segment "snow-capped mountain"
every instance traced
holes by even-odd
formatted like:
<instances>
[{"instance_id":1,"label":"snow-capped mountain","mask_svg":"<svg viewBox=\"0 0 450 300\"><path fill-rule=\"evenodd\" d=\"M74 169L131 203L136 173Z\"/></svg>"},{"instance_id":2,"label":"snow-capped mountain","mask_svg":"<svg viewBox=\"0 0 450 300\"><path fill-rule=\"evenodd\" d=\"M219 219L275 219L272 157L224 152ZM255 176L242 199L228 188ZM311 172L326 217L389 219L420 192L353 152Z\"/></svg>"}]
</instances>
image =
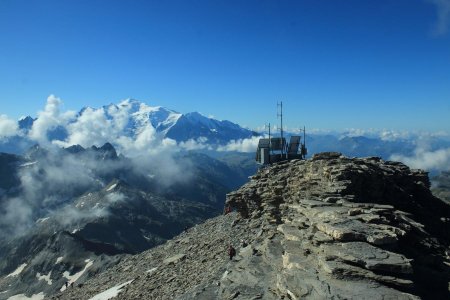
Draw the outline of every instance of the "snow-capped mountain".
<instances>
[{"instance_id":1,"label":"snow-capped mountain","mask_svg":"<svg viewBox=\"0 0 450 300\"><path fill-rule=\"evenodd\" d=\"M132 99L128 99L116 104L112 104L102 107L108 119L112 120L120 113L122 118L128 118L128 123L124 129L130 133L132 133L141 129L150 124L156 131L166 134L168 129L170 129L178 120L182 115L181 113L159 106L149 106L146 104L137 100ZM80 113L81 116L86 109L85 108Z\"/></svg>"},{"instance_id":2,"label":"snow-capped mountain","mask_svg":"<svg viewBox=\"0 0 450 300\"><path fill-rule=\"evenodd\" d=\"M103 107L109 117L113 116L109 112L113 112L124 110L128 111L129 121L127 128L131 134L139 131L149 124L159 133L178 142L183 142L191 139L196 140L201 139L208 142L208 144L224 144L232 140L245 139L257 134L236 124L226 120L222 121L213 118L207 117L197 112L182 114L173 110L158 106L153 107L134 99L128 99L117 105L113 104Z\"/></svg>"},{"instance_id":3,"label":"snow-capped mountain","mask_svg":"<svg viewBox=\"0 0 450 300\"><path fill-rule=\"evenodd\" d=\"M86 146L97 143L102 144L106 142L110 142L117 145L116 140L124 140L124 136L133 140L152 140L154 135L161 139L168 138L178 142L185 142L189 140L198 141L208 145L223 145L233 140L246 139L258 134L229 121L222 121L207 117L197 112L183 114L176 111L159 106L150 106L140 101L132 99L128 99L116 104L111 104L98 108L84 107L77 113L70 114L70 112L63 113L50 111L42 113L36 118L27 117L20 119L18 127L22 133L22 138L32 137L35 141L44 138L52 141L56 141L66 147L75 144Z\"/></svg>"},{"instance_id":4,"label":"snow-capped mountain","mask_svg":"<svg viewBox=\"0 0 450 300\"><path fill-rule=\"evenodd\" d=\"M197 112L187 113L189 114L180 115L174 124L168 128L166 132L166 136L178 141L185 141L191 139L206 138L210 143L217 144L223 144L233 140L249 138L257 134L247 129L245 129L236 124L226 120L220 121L212 118L206 117Z\"/></svg>"}]
</instances>

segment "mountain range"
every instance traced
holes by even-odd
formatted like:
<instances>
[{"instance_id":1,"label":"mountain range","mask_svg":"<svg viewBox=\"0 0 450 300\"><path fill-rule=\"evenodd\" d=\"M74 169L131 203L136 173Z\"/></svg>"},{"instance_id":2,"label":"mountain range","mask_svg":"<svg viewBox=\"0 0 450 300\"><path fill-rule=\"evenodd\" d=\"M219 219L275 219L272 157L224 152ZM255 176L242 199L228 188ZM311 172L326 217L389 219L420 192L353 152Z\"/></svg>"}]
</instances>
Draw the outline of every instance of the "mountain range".
<instances>
[{"instance_id":1,"label":"mountain range","mask_svg":"<svg viewBox=\"0 0 450 300\"><path fill-rule=\"evenodd\" d=\"M135 141L147 138L170 139L178 143L186 142L190 140L210 145L224 145L233 140L247 139L258 135L257 133L226 120L219 120L205 116L197 112L182 114L170 109L159 106L150 106L137 100L129 99L116 104L112 104L98 108L84 107L78 112L61 113L58 111L42 111L36 119L29 116L21 118L18 122L18 129L16 134L0 140L0 152L20 154L36 142L46 141L68 146L79 144L87 146L109 142L119 147L117 140L127 138ZM84 134L91 135L92 139L79 136Z\"/></svg>"},{"instance_id":2,"label":"mountain range","mask_svg":"<svg viewBox=\"0 0 450 300\"><path fill-rule=\"evenodd\" d=\"M130 156L145 152L198 150L214 156L217 151L255 152L259 137L267 133L247 129L229 121L222 121L194 112L184 114L159 106L150 106L140 101L132 99L125 100L117 104L111 104L97 108L85 107L77 112L70 111L60 112L58 99L49 97L46 108L34 118L29 116L20 119L17 123L17 131L0 139L0 151L19 155L35 144L51 144L66 148L76 144L87 148L93 145L99 146L110 142L120 153ZM341 132L335 131L309 132L307 128L306 143L310 155L325 151L336 151L352 157L377 156L387 159L402 160L413 167L435 172L450 169L450 137L445 134L416 133L400 132L386 130L374 131L353 130ZM286 135L296 134L295 130L286 130Z\"/></svg>"},{"instance_id":3,"label":"mountain range","mask_svg":"<svg viewBox=\"0 0 450 300\"><path fill-rule=\"evenodd\" d=\"M196 112L184 114L158 106L152 107L136 100L127 100L98 108L86 107L77 112L59 112L57 100L50 103L36 118L26 117L18 120L16 132L0 139L0 299L7 299L16 295L35 295L35 300L66 290L66 284L80 284L114 266L119 266L130 257L164 243L177 235L222 212L226 194L241 187L258 168L254 160L254 153L259 137L265 134L249 130L228 121L219 121ZM338 151L350 157L369 157L378 156L386 160L394 158L407 160L415 169L424 163L434 176L439 170L449 170L446 148L450 148L450 140L438 135L398 137L335 132L306 134L306 143L310 157L321 151ZM448 171L434 177L433 192L444 199L448 199ZM249 231L245 230L233 238L248 237ZM218 224L214 230L231 225ZM273 190L279 190L280 186L273 182Z\"/></svg>"}]
</instances>

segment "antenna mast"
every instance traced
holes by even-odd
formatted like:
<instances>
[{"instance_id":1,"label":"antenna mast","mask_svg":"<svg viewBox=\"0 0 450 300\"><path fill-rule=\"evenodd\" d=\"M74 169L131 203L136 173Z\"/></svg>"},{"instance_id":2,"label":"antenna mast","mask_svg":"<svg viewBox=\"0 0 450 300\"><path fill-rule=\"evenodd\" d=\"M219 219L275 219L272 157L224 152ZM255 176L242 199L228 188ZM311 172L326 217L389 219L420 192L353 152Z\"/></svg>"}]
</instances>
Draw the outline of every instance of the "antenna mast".
<instances>
[{"instance_id":1,"label":"antenna mast","mask_svg":"<svg viewBox=\"0 0 450 300\"><path fill-rule=\"evenodd\" d=\"M302 158L305 159L306 155L306 132L305 125L303 129L304 137L303 144L301 154L302 154Z\"/></svg>"},{"instance_id":2,"label":"antenna mast","mask_svg":"<svg viewBox=\"0 0 450 300\"><path fill-rule=\"evenodd\" d=\"M285 145L283 137L283 113L282 108L283 110L282 102L282 100L279 104L277 101L277 117L280 117L281 122L280 126L281 140L282 146L281 152L282 158L284 155ZM280 107L280 111L278 114L278 107Z\"/></svg>"}]
</instances>

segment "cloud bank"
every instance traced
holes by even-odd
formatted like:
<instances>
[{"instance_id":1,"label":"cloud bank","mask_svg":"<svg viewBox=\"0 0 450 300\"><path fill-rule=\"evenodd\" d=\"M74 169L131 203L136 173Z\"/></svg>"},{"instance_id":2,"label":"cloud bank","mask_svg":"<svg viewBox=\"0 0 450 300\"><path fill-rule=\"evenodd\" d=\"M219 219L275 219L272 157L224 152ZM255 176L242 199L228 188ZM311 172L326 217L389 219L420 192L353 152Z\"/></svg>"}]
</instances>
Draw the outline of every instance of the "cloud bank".
<instances>
[{"instance_id":1,"label":"cloud bank","mask_svg":"<svg viewBox=\"0 0 450 300\"><path fill-rule=\"evenodd\" d=\"M43 111L38 112L38 117L31 129L28 137L41 145L47 146L56 145L60 147L68 147L74 145L80 145L86 148L93 145L100 146L108 142L112 142L119 152L127 156L153 155L168 151L173 151L173 147L177 145L175 141L164 137L159 134L152 125L149 120L139 120L143 123L134 132L130 126L131 121L129 116L133 114L132 109L135 109L130 101L126 100L117 105L113 105L96 109L88 107L82 110L78 115L73 111L61 112L60 108L62 100L52 95L48 97L46 105ZM49 140L49 132L59 127L64 128L67 136L63 139ZM144 109L149 108L143 103L139 109Z\"/></svg>"},{"instance_id":2,"label":"cloud bank","mask_svg":"<svg viewBox=\"0 0 450 300\"><path fill-rule=\"evenodd\" d=\"M0 139L5 138L6 138L19 134L18 125L18 124L15 120L10 119L5 115L0 115Z\"/></svg>"},{"instance_id":3,"label":"cloud bank","mask_svg":"<svg viewBox=\"0 0 450 300\"><path fill-rule=\"evenodd\" d=\"M404 156L399 154L395 154L390 157L391 160L400 161L404 163L410 167L416 169L421 169L429 171L436 170L450 170L450 148L434 150L435 151L427 151L426 149L418 147L415 151L414 156Z\"/></svg>"},{"instance_id":4,"label":"cloud bank","mask_svg":"<svg viewBox=\"0 0 450 300\"><path fill-rule=\"evenodd\" d=\"M78 115L74 111L61 112L60 107L62 103L60 98L50 95L48 99L44 110L39 112L38 116L29 133L29 138L38 143L46 146L55 145L59 147L68 147L74 145L80 145L86 148L93 145L100 146L108 142L112 143L118 151L128 157L156 156L165 155L168 160L174 153L183 150L207 150L252 152L256 150L259 138L253 137L248 139L232 140L226 145L214 147L209 144L207 138L192 139L178 143L174 140L164 137L162 133L158 133L146 114L153 109L142 102L139 107L129 100L125 100L117 105L111 105L96 109L88 107L82 110ZM68 135L64 139L49 140L49 132L59 127L63 127ZM134 122L137 122L137 128L133 128Z\"/></svg>"},{"instance_id":5,"label":"cloud bank","mask_svg":"<svg viewBox=\"0 0 450 300\"><path fill-rule=\"evenodd\" d=\"M37 120L34 122L32 127L29 133L29 138L37 142L42 145L47 145L50 143L48 137L48 132L55 129L59 126L66 126L77 114L73 111L69 111L61 113L59 108L62 103L61 99L53 95L51 95L47 98L47 102L43 111L39 111Z\"/></svg>"},{"instance_id":6,"label":"cloud bank","mask_svg":"<svg viewBox=\"0 0 450 300\"><path fill-rule=\"evenodd\" d=\"M229 143L224 146L219 146L216 151L227 151L248 152L256 152L256 151L260 137L251 137L253 138L235 140L231 140Z\"/></svg>"}]
</instances>

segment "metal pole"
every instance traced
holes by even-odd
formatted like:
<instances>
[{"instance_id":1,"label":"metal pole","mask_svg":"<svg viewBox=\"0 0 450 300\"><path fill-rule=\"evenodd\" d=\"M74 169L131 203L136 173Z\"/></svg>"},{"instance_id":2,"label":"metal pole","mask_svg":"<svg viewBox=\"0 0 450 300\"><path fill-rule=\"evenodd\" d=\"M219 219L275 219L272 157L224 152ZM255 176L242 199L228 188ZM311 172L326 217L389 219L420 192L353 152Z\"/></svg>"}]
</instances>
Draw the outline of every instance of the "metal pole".
<instances>
[{"instance_id":1,"label":"metal pole","mask_svg":"<svg viewBox=\"0 0 450 300\"><path fill-rule=\"evenodd\" d=\"M303 129L304 133L304 138L303 145L305 146L303 146L306 150L306 136L305 125L304 127L304 131ZM303 154L303 158L307 157L306 156L306 154ZM303 153L303 148L302 151Z\"/></svg>"},{"instance_id":2,"label":"metal pole","mask_svg":"<svg viewBox=\"0 0 450 300\"><path fill-rule=\"evenodd\" d=\"M284 150L285 145L283 137L283 118L282 105L282 101L279 103L277 103L277 111L278 109L278 105L280 108L280 113L277 112L277 117L280 117L281 121L280 131L281 135L281 155L282 159L284 156L285 148Z\"/></svg>"},{"instance_id":3,"label":"metal pole","mask_svg":"<svg viewBox=\"0 0 450 300\"><path fill-rule=\"evenodd\" d=\"M283 111L282 100L280 103L280 109L281 125L281 134L282 150L282 158L284 155L284 148L285 144L284 146L283 131Z\"/></svg>"}]
</instances>

